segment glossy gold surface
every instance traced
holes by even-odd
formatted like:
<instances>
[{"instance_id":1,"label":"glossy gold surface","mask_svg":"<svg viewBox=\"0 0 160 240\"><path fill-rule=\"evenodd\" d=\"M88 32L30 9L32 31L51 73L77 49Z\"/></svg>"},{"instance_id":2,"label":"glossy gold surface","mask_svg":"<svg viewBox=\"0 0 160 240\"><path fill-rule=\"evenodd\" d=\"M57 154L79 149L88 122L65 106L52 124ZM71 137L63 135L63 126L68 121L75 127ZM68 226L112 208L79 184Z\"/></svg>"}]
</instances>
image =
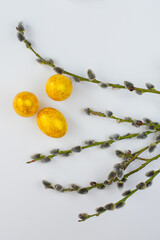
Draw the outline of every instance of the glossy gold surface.
<instances>
[{"instance_id":1,"label":"glossy gold surface","mask_svg":"<svg viewBox=\"0 0 160 240\"><path fill-rule=\"evenodd\" d=\"M72 83L69 78L65 76L60 74L57 74L52 76L47 80L46 85L46 91L48 96L52 99L58 101L62 101L66 99L71 95L73 87L72 88Z\"/></svg>"},{"instance_id":2,"label":"glossy gold surface","mask_svg":"<svg viewBox=\"0 0 160 240\"><path fill-rule=\"evenodd\" d=\"M37 98L33 93L29 92L19 92L15 97L13 101L13 107L16 113L21 116L26 117L30 117L34 115L38 110L39 106L39 102Z\"/></svg>"},{"instance_id":3,"label":"glossy gold surface","mask_svg":"<svg viewBox=\"0 0 160 240\"><path fill-rule=\"evenodd\" d=\"M57 110L53 108L47 107L40 110L37 115L37 123L42 132L46 134L46 135L51 137L58 138L62 137L66 134L67 130L67 123L62 113L61 113Z\"/></svg>"}]
</instances>

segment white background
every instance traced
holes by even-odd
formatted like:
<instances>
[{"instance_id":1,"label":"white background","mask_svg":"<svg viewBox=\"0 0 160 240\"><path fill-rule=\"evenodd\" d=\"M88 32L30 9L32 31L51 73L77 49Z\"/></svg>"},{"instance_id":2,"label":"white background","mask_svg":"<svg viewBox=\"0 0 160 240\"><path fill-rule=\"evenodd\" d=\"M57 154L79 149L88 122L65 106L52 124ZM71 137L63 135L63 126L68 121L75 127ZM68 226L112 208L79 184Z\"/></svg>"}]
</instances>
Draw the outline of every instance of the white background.
<instances>
[{"instance_id":1,"label":"white background","mask_svg":"<svg viewBox=\"0 0 160 240\"><path fill-rule=\"evenodd\" d=\"M108 174L112 169L113 164L119 161L113 152L117 149L124 150L129 149L135 151L148 144L156 138L152 135L146 140L132 140L117 142L110 149L101 150L97 147L86 150L79 154L73 154L70 158L58 157L48 164L35 163L29 165L25 164L30 158L31 154L39 152L46 154L53 148L67 149L80 144L89 139L106 140L110 134L143 131L126 124L118 124L112 120L85 115L82 110L86 107L91 107L99 111L112 110L117 117L129 116L136 118L150 117L155 121L159 121L160 112L159 95L147 94L140 96L125 90L104 90L93 84L85 83L73 83L74 90L72 96L64 102L56 102L48 98L44 88L47 80L54 72L49 67L40 65L35 61L35 57L24 45L17 40L15 27L21 19L25 24L27 38L32 41L34 47L43 57L52 57L57 65L62 67L69 71L85 76L88 68L93 69L99 80L122 84L124 80L132 81L136 86L145 87L145 82L151 82L160 90L160 0L46 0L25 1L19 0L7 1L1 1L0 16L0 76L1 87L0 94L0 106L1 116L0 120L1 142L0 177L0 239L7 240L12 240L54 239L59 240L102 239L123 240L159 239L160 193L159 183L160 175L156 178L152 187L144 191L140 191L128 200L126 206L122 209L108 212L84 222L78 223L78 213L83 212L94 213L95 208L120 199L122 191L117 189L116 185L104 190L92 190L86 195L80 195L76 193L60 193L44 189L41 182L44 179L67 186L74 182L87 187L91 179L100 182L106 179ZM39 130L36 124L36 116L29 118L22 118L15 113L12 107L13 98L19 91L30 91L36 94L40 103L40 107L54 107L61 111L67 119L68 125L68 133L62 139L53 139L46 136ZM144 170L129 179L123 190L134 188L137 183L146 180L145 172L150 169L159 169L158 161L153 163ZM129 171L139 165L138 161L130 166ZM153 155L159 152L159 146ZM144 156L152 156L145 152Z\"/></svg>"}]
</instances>

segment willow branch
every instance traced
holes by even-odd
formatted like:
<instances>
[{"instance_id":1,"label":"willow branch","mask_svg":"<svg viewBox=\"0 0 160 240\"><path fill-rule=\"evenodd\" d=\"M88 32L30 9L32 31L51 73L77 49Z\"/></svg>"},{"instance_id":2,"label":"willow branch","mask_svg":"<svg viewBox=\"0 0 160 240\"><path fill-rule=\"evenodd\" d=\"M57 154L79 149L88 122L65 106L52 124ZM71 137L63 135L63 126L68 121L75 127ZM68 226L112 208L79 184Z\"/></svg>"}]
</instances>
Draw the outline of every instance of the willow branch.
<instances>
[{"instance_id":1,"label":"willow branch","mask_svg":"<svg viewBox=\"0 0 160 240\"><path fill-rule=\"evenodd\" d=\"M85 149L97 146L100 146L102 148L108 147L112 144L117 141L121 141L122 140L134 138L138 136L139 134L140 133L136 133L132 134L129 134L121 136L118 135L118 139L114 140L109 140L97 142L95 142L92 144L90 144L82 146L76 146L79 147L80 151ZM56 156L58 156L54 154L49 154L51 155L39 155L41 156L37 158L27 162L28 163L32 163L38 161L40 161L46 158L51 160L52 159ZM74 152L73 150L74 148L70 149L64 151L60 150L58 151L58 155L60 155L68 156L69 155ZM153 131L146 131L145 134L148 135L152 133L154 133L157 131L151 132ZM116 133L115 135L117 135Z\"/></svg>"},{"instance_id":2,"label":"willow branch","mask_svg":"<svg viewBox=\"0 0 160 240\"><path fill-rule=\"evenodd\" d=\"M144 121L133 119L130 117L125 118L121 118L114 116L112 112L108 111L108 114L103 112L94 111L93 109L89 108L85 109L85 111L86 111L88 115L93 115L105 118L110 118L115 120L119 123L130 123L134 126L138 127L142 126L146 126L149 128L147 129L154 130L160 130L160 124L156 122L152 122L151 120L147 119L144 118ZM147 121L148 123L144 122Z\"/></svg>"},{"instance_id":3,"label":"willow branch","mask_svg":"<svg viewBox=\"0 0 160 240\"><path fill-rule=\"evenodd\" d=\"M20 41L23 41L27 47L27 48L31 50L38 59L40 59L40 63L47 65L53 68L54 70L55 65L53 61L50 61L52 62L46 60L39 54L33 49L31 42L29 42L26 38L24 34L25 31L24 26L22 31L20 27L17 27L16 30L17 30L19 34L23 34L23 37L19 35L18 37ZM107 83L107 85L105 86L118 89L127 89L130 91L134 91L138 93L149 93L160 94L160 91L154 89L154 85L153 87L149 87L149 89L135 87L131 85L131 89L130 87L125 88L127 87L124 85L119 84ZM69 75L70 76L77 80L75 81L81 82L83 81L100 85L101 87L102 85L100 84L105 84L101 81L96 79L91 79L75 74L63 69L63 74Z\"/></svg>"},{"instance_id":4,"label":"willow branch","mask_svg":"<svg viewBox=\"0 0 160 240\"><path fill-rule=\"evenodd\" d=\"M153 179L159 174L160 170L156 170L158 171L154 171L153 177L152 175L147 181L146 181L142 184L143 186L143 188L139 188L138 185L137 185L135 189L129 192L129 194L120 200L115 203L114 206L114 207L118 209L119 208L124 206L127 199L131 197L134 194L140 189L143 189L147 187L148 185L149 187L149 183L152 183ZM108 210L108 209L104 208L106 207L102 207L98 209L103 210L98 212L94 214L92 214L90 215L86 213L84 215L83 213L84 219L79 220L79 222L85 221L86 220L92 217L97 216L97 217L99 216ZM81 214L78 216L82 216L83 215ZM111 210L112 210L114 209L109 209Z\"/></svg>"},{"instance_id":5,"label":"willow branch","mask_svg":"<svg viewBox=\"0 0 160 240\"><path fill-rule=\"evenodd\" d=\"M108 187L112 182L116 182L120 180L115 176L109 180L104 180L104 182L98 183L94 181L93 180L90 184L90 186L84 187L80 187L76 184L75 184L74 183L72 188L72 183L70 188L61 187L61 192L70 192L77 191L77 193L80 189L84 189L86 193L91 190L96 188L101 189L105 189L107 185ZM132 171L124 175L122 180L123 182L123 178L126 181L128 177L139 171L144 168L150 163L155 160L157 160L160 156L160 154L159 154L154 157L149 159L145 159L145 163L144 163L139 167ZM137 154L133 154L133 155L129 162L126 161L126 165L122 168L125 170L135 159L138 159L138 156L148 149L150 145L149 145L139 150ZM53 190L54 189L56 189L52 184L45 180L45 182L50 183L46 185L48 186L44 185L47 189L49 185L50 186L49 188ZM160 143L160 141L156 141L155 143L156 145ZM75 188L74 185L76 186Z\"/></svg>"}]
</instances>

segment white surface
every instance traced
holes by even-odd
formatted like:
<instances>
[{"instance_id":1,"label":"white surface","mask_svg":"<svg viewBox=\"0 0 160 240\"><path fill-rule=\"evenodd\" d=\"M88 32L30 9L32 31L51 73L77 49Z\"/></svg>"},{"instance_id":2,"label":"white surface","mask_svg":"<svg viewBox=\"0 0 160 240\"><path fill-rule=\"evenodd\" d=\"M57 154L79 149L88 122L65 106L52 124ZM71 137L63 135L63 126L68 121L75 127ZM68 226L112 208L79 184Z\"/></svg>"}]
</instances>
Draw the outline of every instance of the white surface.
<instances>
[{"instance_id":1,"label":"white surface","mask_svg":"<svg viewBox=\"0 0 160 240\"><path fill-rule=\"evenodd\" d=\"M45 92L45 82L53 73L52 69L37 64L34 56L24 45L17 40L15 26L21 19L25 22L27 38L32 41L35 49L44 57L53 57L57 65L61 66L72 72L85 76L88 68L93 68L99 80L122 84L124 80L133 81L135 85L144 87L146 82L151 82L160 90L160 1L144 0L50 0L46 1L38 0L33 1L11 0L1 1L0 18L1 39L0 44L1 88L0 99L1 121L0 119L1 141L0 184L1 193L0 218L0 239L7 240L14 239L18 240L51 239L61 240L100 239L124 240L159 239L160 194L159 187L159 175L155 180L152 188L139 192L129 200L124 208L113 212L106 212L98 218L94 218L82 223L78 223L77 215L81 212L93 213L95 208L111 201L118 201L121 197L121 191L117 190L116 186L105 190L94 190L83 196L75 193L60 193L44 189L41 183L42 178L67 186L73 182L86 186L92 180L100 182L106 178L114 163L120 161L114 154L115 149L127 149L136 150L152 141L153 136L144 141L138 140L123 141L115 144L108 150L101 150L97 148L86 150L79 154L75 154L68 158L58 157L50 163L45 165L38 163L25 165L31 154L41 151L47 154L51 148L58 147L62 149L67 149L79 144L88 139L102 140L107 139L109 135L116 132L122 133L141 131L127 124L118 125L114 121L86 115L81 111L85 107L91 107L97 110L111 110L118 116L131 116L135 118L151 117L155 121L159 121L159 95L147 94L141 96L122 90L118 91L109 89L103 90L93 84L83 83L73 83L74 89L72 96L64 102L55 102L48 98ZM33 91L40 100L40 108L47 106L55 107L65 115L69 127L67 135L61 139L52 139L41 133L36 124L36 117L28 118L22 118L15 114L12 107L13 97L19 92L24 90ZM129 179L124 189L132 188L140 181L146 180L144 173L149 169L157 169L159 165L158 160L142 172ZM132 170L137 164L130 166ZM159 152L157 147L155 154Z\"/></svg>"}]
</instances>

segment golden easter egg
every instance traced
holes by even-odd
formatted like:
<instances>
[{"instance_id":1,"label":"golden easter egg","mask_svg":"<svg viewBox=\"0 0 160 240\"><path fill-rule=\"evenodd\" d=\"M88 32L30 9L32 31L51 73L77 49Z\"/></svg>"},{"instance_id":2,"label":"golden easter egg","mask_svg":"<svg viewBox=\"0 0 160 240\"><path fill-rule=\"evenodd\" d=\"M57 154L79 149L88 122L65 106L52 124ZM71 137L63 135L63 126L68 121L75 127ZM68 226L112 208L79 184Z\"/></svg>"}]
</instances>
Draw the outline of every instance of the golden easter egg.
<instances>
[{"instance_id":1,"label":"golden easter egg","mask_svg":"<svg viewBox=\"0 0 160 240\"><path fill-rule=\"evenodd\" d=\"M67 130L67 123L62 113L55 109L50 107L47 107L40 110L37 115L37 123L41 131L46 134L46 135L54 138L58 138L62 137L66 134Z\"/></svg>"},{"instance_id":2,"label":"golden easter egg","mask_svg":"<svg viewBox=\"0 0 160 240\"><path fill-rule=\"evenodd\" d=\"M55 74L48 79L46 83L46 91L48 96L52 99L58 101L62 101L66 99L71 95L73 87L72 84L71 80L67 77L61 74Z\"/></svg>"},{"instance_id":3,"label":"golden easter egg","mask_svg":"<svg viewBox=\"0 0 160 240\"><path fill-rule=\"evenodd\" d=\"M38 110L39 106L39 102L37 98L34 94L30 92L24 91L25 92L21 92L16 95L13 101L13 107L16 113L21 116L26 117L30 117L34 115Z\"/></svg>"}]
</instances>

